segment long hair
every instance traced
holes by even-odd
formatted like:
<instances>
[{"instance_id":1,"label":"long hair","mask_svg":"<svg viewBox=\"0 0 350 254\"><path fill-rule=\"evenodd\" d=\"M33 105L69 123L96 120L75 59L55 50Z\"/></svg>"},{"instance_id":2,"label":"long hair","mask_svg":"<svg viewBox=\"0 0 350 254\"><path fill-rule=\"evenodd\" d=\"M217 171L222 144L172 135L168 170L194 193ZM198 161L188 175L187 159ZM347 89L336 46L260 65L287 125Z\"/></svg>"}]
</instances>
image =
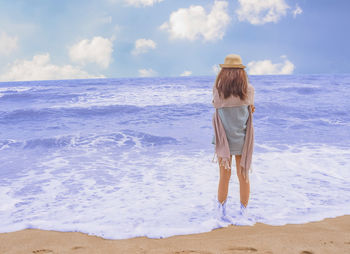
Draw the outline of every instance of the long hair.
<instances>
[{"instance_id":1,"label":"long hair","mask_svg":"<svg viewBox=\"0 0 350 254\"><path fill-rule=\"evenodd\" d=\"M216 80L216 84L215 85L219 93L219 95L222 99L222 95L223 95L225 99L233 95L234 96L239 96L241 100L245 100L247 98L248 88L248 78L247 74L244 69L240 68L222 68L220 71Z\"/></svg>"}]
</instances>

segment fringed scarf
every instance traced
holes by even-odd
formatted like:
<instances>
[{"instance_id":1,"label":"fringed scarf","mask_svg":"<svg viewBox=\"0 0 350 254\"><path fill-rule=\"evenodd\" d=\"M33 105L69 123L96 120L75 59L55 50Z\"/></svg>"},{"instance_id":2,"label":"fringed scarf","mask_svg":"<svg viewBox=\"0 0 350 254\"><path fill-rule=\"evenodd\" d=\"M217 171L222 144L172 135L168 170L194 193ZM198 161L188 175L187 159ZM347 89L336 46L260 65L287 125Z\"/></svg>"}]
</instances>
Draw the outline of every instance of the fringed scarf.
<instances>
[{"instance_id":1,"label":"fringed scarf","mask_svg":"<svg viewBox=\"0 0 350 254\"><path fill-rule=\"evenodd\" d=\"M228 141L226 135L225 130L222 123L218 113L218 108L225 107L248 105L249 115L247 122L246 129L246 134L242 151L241 162L240 160L241 173L247 182L249 182L249 171L252 172L252 168L251 166L253 150L254 142L254 135L253 120L252 107L250 106L254 104L254 87L248 83L248 95L246 100L242 100L237 96L232 96L226 99L221 99L215 85L217 81L215 81L213 89L213 99L212 103L216 110L215 111L213 117L213 124L215 135L215 149L214 156L212 161L214 161L215 155L218 157L219 166L223 166L225 169L229 170L231 169L230 162L230 153Z\"/></svg>"}]
</instances>

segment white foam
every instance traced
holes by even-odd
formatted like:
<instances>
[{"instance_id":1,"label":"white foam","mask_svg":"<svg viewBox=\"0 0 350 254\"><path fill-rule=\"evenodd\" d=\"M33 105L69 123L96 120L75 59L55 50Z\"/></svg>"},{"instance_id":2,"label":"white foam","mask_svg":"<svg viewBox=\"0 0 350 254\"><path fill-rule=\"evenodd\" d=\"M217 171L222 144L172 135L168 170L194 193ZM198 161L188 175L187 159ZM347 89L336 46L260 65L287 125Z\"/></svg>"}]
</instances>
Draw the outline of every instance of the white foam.
<instances>
[{"instance_id":1,"label":"white foam","mask_svg":"<svg viewBox=\"0 0 350 254\"><path fill-rule=\"evenodd\" d=\"M203 103L207 104L211 99L212 92L206 88L190 88L184 85L159 85L137 86L135 87L131 86L126 89L121 88L109 89L107 94L105 90L100 92L96 91L86 92L80 96L64 103L65 104L56 104L49 107L54 108L62 108L79 107L83 108L97 106L128 105L138 106L142 107L152 105L156 106L172 104L187 104L195 102L198 103Z\"/></svg>"},{"instance_id":2,"label":"white foam","mask_svg":"<svg viewBox=\"0 0 350 254\"><path fill-rule=\"evenodd\" d=\"M33 88L31 87L17 86L19 87L0 87L0 92L7 92L11 91L20 92L27 91Z\"/></svg>"},{"instance_id":3,"label":"white foam","mask_svg":"<svg viewBox=\"0 0 350 254\"><path fill-rule=\"evenodd\" d=\"M42 159L35 169L23 173L16 179L0 187L0 198L6 201L6 205L2 205L0 211L0 227L3 233L28 227L66 231L77 231L112 239L119 239L140 236L159 238L173 235L206 232L219 226L213 218L214 214L213 202L216 196L219 174L217 165L211 162L213 154L202 151L195 153L182 153L175 151L153 152L136 148L132 151L124 151L117 154L111 149L100 150L96 147L78 147L60 150ZM250 213L256 222L261 222L273 225L282 225L288 223L302 223L346 214L350 214L350 190L349 186L350 172L350 150L327 145L287 146L282 149L272 146L256 144L257 148L264 149L264 152L255 152L253 159L254 170L251 176L251 197L249 203ZM231 178L227 208L231 214L237 214L239 210L239 187L234 170Z\"/></svg>"}]
</instances>

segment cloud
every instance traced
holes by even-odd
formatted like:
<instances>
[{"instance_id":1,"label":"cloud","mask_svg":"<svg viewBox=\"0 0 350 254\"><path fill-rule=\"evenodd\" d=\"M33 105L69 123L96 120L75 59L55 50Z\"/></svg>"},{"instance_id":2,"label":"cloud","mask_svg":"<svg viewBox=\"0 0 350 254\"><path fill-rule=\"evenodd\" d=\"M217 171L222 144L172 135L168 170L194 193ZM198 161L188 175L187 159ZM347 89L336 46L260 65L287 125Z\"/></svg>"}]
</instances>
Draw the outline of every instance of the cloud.
<instances>
[{"instance_id":1,"label":"cloud","mask_svg":"<svg viewBox=\"0 0 350 254\"><path fill-rule=\"evenodd\" d=\"M268 0L264 1L258 0L238 0L241 6L236 11L239 21L247 21L254 25L260 25L271 22L277 23L282 16L286 15L286 12L289 7L284 0Z\"/></svg>"},{"instance_id":2,"label":"cloud","mask_svg":"<svg viewBox=\"0 0 350 254\"><path fill-rule=\"evenodd\" d=\"M272 63L271 60L252 61L247 64L248 72L248 74L255 75L261 75L282 74L292 74L294 70L295 67L293 63L288 60L285 55L284 55L280 57L284 59L284 63Z\"/></svg>"},{"instance_id":3,"label":"cloud","mask_svg":"<svg viewBox=\"0 0 350 254\"><path fill-rule=\"evenodd\" d=\"M0 35L0 55L8 55L18 48L17 42L18 44L18 38L16 37L12 37L6 33L5 32L1 32Z\"/></svg>"},{"instance_id":4,"label":"cloud","mask_svg":"<svg viewBox=\"0 0 350 254\"><path fill-rule=\"evenodd\" d=\"M181 76L188 76L192 75L192 71L185 71L181 74L179 75Z\"/></svg>"},{"instance_id":5,"label":"cloud","mask_svg":"<svg viewBox=\"0 0 350 254\"><path fill-rule=\"evenodd\" d=\"M109 39L97 36L90 40L86 39L82 40L69 48L69 54L71 61L84 65L88 63L95 63L99 65L103 68L107 68L110 63L112 58L113 46L112 39Z\"/></svg>"},{"instance_id":6,"label":"cloud","mask_svg":"<svg viewBox=\"0 0 350 254\"><path fill-rule=\"evenodd\" d=\"M107 0L109 3L114 4L122 2L126 4L128 6L141 7L152 6L157 3L164 1L162 0Z\"/></svg>"},{"instance_id":7,"label":"cloud","mask_svg":"<svg viewBox=\"0 0 350 254\"><path fill-rule=\"evenodd\" d=\"M300 15L303 11L297 3L295 10L293 11L293 15L294 19L297 15Z\"/></svg>"},{"instance_id":8,"label":"cloud","mask_svg":"<svg viewBox=\"0 0 350 254\"><path fill-rule=\"evenodd\" d=\"M154 49L156 48L156 44L153 40L149 39L143 39L143 38L135 41L135 47L132 52L132 54L137 55L139 54L148 52L150 49Z\"/></svg>"},{"instance_id":9,"label":"cloud","mask_svg":"<svg viewBox=\"0 0 350 254\"><path fill-rule=\"evenodd\" d=\"M122 29L122 27L118 24L116 24L113 29L114 32L120 32Z\"/></svg>"},{"instance_id":10,"label":"cloud","mask_svg":"<svg viewBox=\"0 0 350 254\"><path fill-rule=\"evenodd\" d=\"M104 17L100 17L97 19L97 23L102 24L111 24L112 22L112 16L102 16Z\"/></svg>"},{"instance_id":11,"label":"cloud","mask_svg":"<svg viewBox=\"0 0 350 254\"><path fill-rule=\"evenodd\" d=\"M148 69L142 69L138 70L140 78L141 77L152 77L157 75L157 72L150 68Z\"/></svg>"},{"instance_id":12,"label":"cloud","mask_svg":"<svg viewBox=\"0 0 350 254\"><path fill-rule=\"evenodd\" d=\"M16 60L10 67L8 71L0 76L0 80L5 81L15 81L38 80L50 80L65 79L88 78L102 78L105 76L97 76L91 75L77 67L69 65L58 66L50 63L50 57L49 53L34 55L32 60Z\"/></svg>"},{"instance_id":13,"label":"cloud","mask_svg":"<svg viewBox=\"0 0 350 254\"><path fill-rule=\"evenodd\" d=\"M168 22L164 22L159 28L162 30L168 31L170 35L170 39L187 39L191 41L202 38L206 41L214 41L223 38L226 29L231 19L227 12L228 2L226 1L215 1L209 14L207 14L205 9L199 5L192 5L188 8L181 8L171 13Z\"/></svg>"},{"instance_id":14,"label":"cloud","mask_svg":"<svg viewBox=\"0 0 350 254\"><path fill-rule=\"evenodd\" d=\"M214 65L213 64L212 69L215 74L218 74L220 69L220 66L218 65Z\"/></svg>"},{"instance_id":15,"label":"cloud","mask_svg":"<svg viewBox=\"0 0 350 254\"><path fill-rule=\"evenodd\" d=\"M138 7L153 6L156 3L162 2L164 0L125 0L125 2L129 5L133 6Z\"/></svg>"}]
</instances>

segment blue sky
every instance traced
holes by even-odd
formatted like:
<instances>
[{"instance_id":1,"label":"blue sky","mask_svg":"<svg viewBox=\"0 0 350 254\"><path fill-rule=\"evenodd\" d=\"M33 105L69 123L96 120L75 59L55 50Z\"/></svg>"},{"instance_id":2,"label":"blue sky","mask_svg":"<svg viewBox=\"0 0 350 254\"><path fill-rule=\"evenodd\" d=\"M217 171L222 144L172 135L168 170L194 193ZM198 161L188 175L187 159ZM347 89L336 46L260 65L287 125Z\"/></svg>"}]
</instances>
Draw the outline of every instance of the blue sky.
<instances>
[{"instance_id":1,"label":"blue sky","mask_svg":"<svg viewBox=\"0 0 350 254\"><path fill-rule=\"evenodd\" d=\"M212 75L216 73L218 64L223 62L226 55L233 53L240 54L249 74L307 74L330 73L349 73L350 43L348 10L350 10L350 1L302 0L239 0L233 1L185 0L87 0L83 1L25 0L0 0L0 81L105 77L169 76Z\"/></svg>"}]
</instances>

